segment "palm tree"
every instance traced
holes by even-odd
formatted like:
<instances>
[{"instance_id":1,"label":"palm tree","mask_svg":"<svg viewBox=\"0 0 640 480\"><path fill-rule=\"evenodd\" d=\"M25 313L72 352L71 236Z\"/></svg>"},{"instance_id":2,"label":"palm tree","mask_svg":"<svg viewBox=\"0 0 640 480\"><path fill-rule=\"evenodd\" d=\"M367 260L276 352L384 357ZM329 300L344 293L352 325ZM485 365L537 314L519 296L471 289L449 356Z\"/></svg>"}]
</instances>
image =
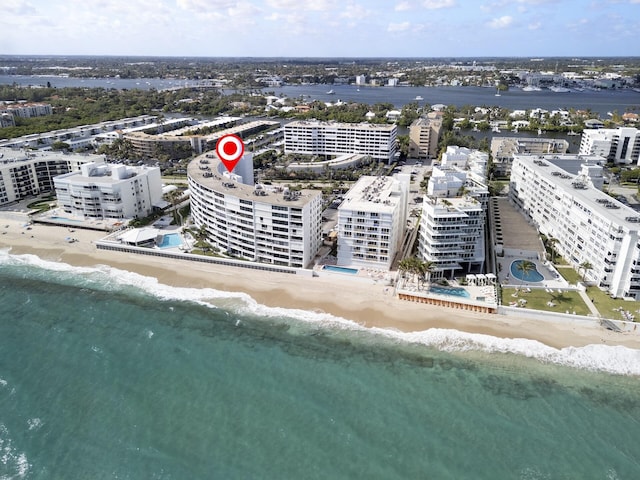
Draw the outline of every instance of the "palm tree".
<instances>
[{"instance_id":1,"label":"palm tree","mask_svg":"<svg viewBox=\"0 0 640 480\"><path fill-rule=\"evenodd\" d=\"M581 269L583 270L582 281L584 282L586 281L586 277L587 271L591 270L593 267L593 266L590 262L586 261L584 262L583 262L579 265L579 269Z\"/></svg>"},{"instance_id":2,"label":"palm tree","mask_svg":"<svg viewBox=\"0 0 640 480\"><path fill-rule=\"evenodd\" d=\"M421 261L420 267L422 282L429 282L430 280L431 274L435 269L435 262L429 261Z\"/></svg>"},{"instance_id":3,"label":"palm tree","mask_svg":"<svg viewBox=\"0 0 640 480\"><path fill-rule=\"evenodd\" d=\"M208 232L204 224L199 227L200 228L190 230L192 234L196 240L195 246L202 249L203 252L206 252L211 246L208 240Z\"/></svg>"},{"instance_id":4,"label":"palm tree","mask_svg":"<svg viewBox=\"0 0 640 480\"><path fill-rule=\"evenodd\" d=\"M410 272L412 268L412 259L408 257L401 260L398 265L398 270L403 278L406 274Z\"/></svg>"},{"instance_id":5,"label":"palm tree","mask_svg":"<svg viewBox=\"0 0 640 480\"><path fill-rule=\"evenodd\" d=\"M548 237L547 240L547 245L548 247L551 251L551 260L553 264L555 262L556 246L559 241L557 238L553 237Z\"/></svg>"},{"instance_id":6,"label":"palm tree","mask_svg":"<svg viewBox=\"0 0 640 480\"><path fill-rule=\"evenodd\" d=\"M179 202L183 195L183 192L178 189L174 189L167 193L165 195L166 200L170 202L172 206L172 210L174 221L177 225L179 222L177 216L177 207Z\"/></svg>"},{"instance_id":7,"label":"palm tree","mask_svg":"<svg viewBox=\"0 0 640 480\"><path fill-rule=\"evenodd\" d=\"M426 272L425 267L425 262L414 256L405 258L399 262L398 268L403 274L407 273L413 276L413 281L419 285L419 278L424 276Z\"/></svg>"},{"instance_id":8,"label":"palm tree","mask_svg":"<svg viewBox=\"0 0 640 480\"><path fill-rule=\"evenodd\" d=\"M527 260L520 260L516 266L516 270L518 270L522 275L521 280L523 280L527 278L529 274L530 273L536 270L536 265L534 262Z\"/></svg>"}]
</instances>

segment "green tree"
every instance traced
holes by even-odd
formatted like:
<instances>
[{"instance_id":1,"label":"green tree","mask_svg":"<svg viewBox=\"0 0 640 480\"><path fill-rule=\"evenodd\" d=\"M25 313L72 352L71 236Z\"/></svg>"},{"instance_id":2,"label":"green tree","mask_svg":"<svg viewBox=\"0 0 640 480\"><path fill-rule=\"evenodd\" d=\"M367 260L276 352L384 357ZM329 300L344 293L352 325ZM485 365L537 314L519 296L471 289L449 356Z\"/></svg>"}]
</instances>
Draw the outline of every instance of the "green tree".
<instances>
[{"instance_id":1,"label":"green tree","mask_svg":"<svg viewBox=\"0 0 640 480\"><path fill-rule=\"evenodd\" d=\"M586 276L587 272L593 269L593 266L590 262L587 261L583 262L579 265L579 270L582 270L582 281L585 282L586 280Z\"/></svg>"},{"instance_id":2,"label":"green tree","mask_svg":"<svg viewBox=\"0 0 640 480\"><path fill-rule=\"evenodd\" d=\"M526 278L532 272L536 270L536 266L534 262L527 260L521 260L516 266L516 270L520 272L521 274L521 278Z\"/></svg>"}]
</instances>

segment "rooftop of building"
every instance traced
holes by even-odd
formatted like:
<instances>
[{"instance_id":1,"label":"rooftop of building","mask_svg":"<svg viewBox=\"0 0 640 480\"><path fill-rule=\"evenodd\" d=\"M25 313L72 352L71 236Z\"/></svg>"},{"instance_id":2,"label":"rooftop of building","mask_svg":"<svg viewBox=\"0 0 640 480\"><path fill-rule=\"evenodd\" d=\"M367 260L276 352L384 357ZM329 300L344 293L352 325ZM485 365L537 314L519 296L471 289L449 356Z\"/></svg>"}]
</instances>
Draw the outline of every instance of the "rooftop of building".
<instances>
[{"instance_id":1,"label":"rooftop of building","mask_svg":"<svg viewBox=\"0 0 640 480\"><path fill-rule=\"evenodd\" d=\"M391 213L395 210L402 199L400 181L392 177L362 176L347 193L339 209L385 212Z\"/></svg>"},{"instance_id":2,"label":"rooftop of building","mask_svg":"<svg viewBox=\"0 0 640 480\"><path fill-rule=\"evenodd\" d=\"M386 131L392 131L397 130L397 125L393 124L375 124L366 122L356 123L342 123L334 121L304 120L296 120L286 124L285 128L309 126L329 127L338 128L349 129L353 128Z\"/></svg>"},{"instance_id":3,"label":"rooftop of building","mask_svg":"<svg viewBox=\"0 0 640 480\"><path fill-rule=\"evenodd\" d=\"M522 160L537 171L540 176L550 182L563 188L584 205L588 205L591 211L604 218L610 218L616 225L624 226L630 230L640 230L640 214L631 208L616 200L604 192L595 188L578 174L583 164L600 165L605 163L604 159L597 155L516 155L516 158Z\"/></svg>"},{"instance_id":4,"label":"rooftop of building","mask_svg":"<svg viewBox=\"0 0 640 480\"><path fill-rule=\"evenodd\" d=\"M37 159L53 161L58 160L66 161L72 159L88 162L95 161L103 161L105 157L101 155L82 153L83 154L71 153L67 153L60 151L55 151L29 150L17 148L3 147L0 146L0 165L3 164L32 161Z\"/></svg>"},{"instance_id":5,"label":"rooftop of building","mask_svg":"<svg viewBox=\"0 0 640 480\"><path fill-rule=\"evenodd\" d=\"M226 168L212 150L197 157L189 163L187 170L188 176L201 185L213 191L222 193L250 201L290 207L302 207L317 197L322 195L320 191L314 190L291 190L288 186L276 185L247 185L236 180L231 176L224 175Z\"/></svg>"}]
</instances>

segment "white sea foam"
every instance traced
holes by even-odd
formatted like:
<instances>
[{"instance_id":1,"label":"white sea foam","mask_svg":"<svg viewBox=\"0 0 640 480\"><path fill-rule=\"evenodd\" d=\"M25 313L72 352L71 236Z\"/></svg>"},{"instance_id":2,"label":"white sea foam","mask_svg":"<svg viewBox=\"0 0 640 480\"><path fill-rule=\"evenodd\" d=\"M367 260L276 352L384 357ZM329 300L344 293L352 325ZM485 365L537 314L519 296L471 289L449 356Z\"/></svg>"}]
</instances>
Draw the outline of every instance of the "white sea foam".
<instances>
[{"instance_id":1,"label":"white sea foam","mask_svg":"<svg viewBox=\"0 0 640 480\"><path fill-rule=\"evenodd\" d=\"M11 472L9 476L4 476L0 477L0 480L9 479L18 479L25 478L29 471L30 465L25 454L17 451L9 434L7 427L3 424L0 423L0 465L4 466L2 470Z\"/></svg>"},{"instance_id":2,"label":"white sea foam","mask_svg":"<svg viewBox=\"0 0 640 480\"><path fill-rule=\"evenodd\" d=\"M42 427L43 423L41 419L36 417L37 418L32 418L27 420L27 423L29 430L36 430Z\"/></svg>"},{"instance_id":3,"label":"white sea foam","mask_svg":"<svg viewBox=\"0 0 640 480\"><path fill-rule=\"evenodd\" d=\"M4 387L7 386L8 382L5 380L1 378L0 379L0 387Z\"/></svg>"},{"instance_id":4,"label":"white sea foam","mask_svg":"<svg viewBox=\"0 0 640 480\"><path fill-rule=\"evenodd\" d=\"M430 329L425 331L408 333L379 328L366 328L352 321L326 313L277 307L270 307L260 304L244 292L227 292L215 289L177 288L159 283L157 279L107 266L87 267L74 267L63 263L46 261L32 255L10 255L6 252L0 252L0 264L30 265L53 271L74 273L73 278L84 277L89 285L107 285L112 288L135 287L161 299L191 301L213 308L218 308L210 301L232 299L238 314L278 319L287 318L317 325L322 328L335 328L370 332L400 341L428 346L451 352L476 351L514 354L536 359L544 362L607 373L640 376L640 350L622 346L594 345L557 349L534 340L524 339L508 339L447 329Z\"/></svg>"}]
</instances>

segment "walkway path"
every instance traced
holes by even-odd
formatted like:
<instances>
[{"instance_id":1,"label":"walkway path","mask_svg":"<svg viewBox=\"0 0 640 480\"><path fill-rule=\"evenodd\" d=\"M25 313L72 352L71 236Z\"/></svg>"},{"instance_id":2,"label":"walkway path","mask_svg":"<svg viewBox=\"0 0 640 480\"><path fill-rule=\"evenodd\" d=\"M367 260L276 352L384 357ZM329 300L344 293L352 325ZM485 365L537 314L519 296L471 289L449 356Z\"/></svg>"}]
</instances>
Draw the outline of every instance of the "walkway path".
<instances>
[{"instance_id":1,"label":"walkway path","mask_svg":"<svg viewBox=\"0 0 640 480\"><path fill-rule=\"evenodd\" d=\"M586 293L585 291L579 290L578 291L584 302L589 309L592 315L596 317L601 317L600 313Z\"/></svg>"}]
</instances>

